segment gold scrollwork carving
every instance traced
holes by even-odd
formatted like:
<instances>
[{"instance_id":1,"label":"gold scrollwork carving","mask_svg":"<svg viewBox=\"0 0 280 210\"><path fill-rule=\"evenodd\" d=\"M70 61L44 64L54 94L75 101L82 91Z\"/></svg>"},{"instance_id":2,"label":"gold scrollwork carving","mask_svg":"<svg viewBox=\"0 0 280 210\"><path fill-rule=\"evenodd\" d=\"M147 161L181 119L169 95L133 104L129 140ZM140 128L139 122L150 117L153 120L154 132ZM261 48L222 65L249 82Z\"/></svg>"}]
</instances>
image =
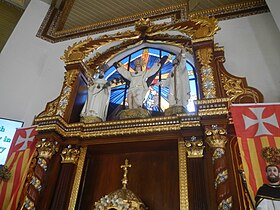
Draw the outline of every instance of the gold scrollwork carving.
<instances>
[{"instance_id":1,"label":"gold scrollwork carving","mask_svg":"<svg viewBox=\"0 0 280 210\"><path fill-rule=\"evenodd\" d=\"M83 60L85 56L89 55L89 53L93 50L90 48L84 48L85 45L91 41L92 41L92 38L88 37L88 38L77 43L77 42L73 44L74 45L68 47L64 52L64 55L60 58L66 63L76 61L81 61ZM80 49L83 47L83 50Z\"/></svg>"},{"instance_id":2,"label":"gold scrollwork carving","mask_svg":"<svg viewBox=\"0 0 280 210\"><path fill-rule=\"evenodd\" d=\"M23 207L28 210L32 210L35 209L35 205L34 202L32 202L26 195L24 202Z\"/></svg>"},{"instance_id":3,"label":"gold scrollwork carving","mask_svg":"<svg viewBox=\"0 0 280 210\"><path fill-rule=\"evenodd\" d=\"M62 159L61 163L70 163L77 164L78 160L79 160L80 150L77 148L72 148L70 144L68 147L63 149L61 153L61 157Z\"/></svg>"},{"instance_id":4,"label":"gold scrollwork carving","mask_svg":"<svg viewBox=\"0 0 280 210\"><path fill-rule=\"evenodd\" d=\"M47 141L46 139L42 139L41 141L36 144L36 146L38 153L38 158L51 159L52 157L58 150L57 142L53 143L55 142Z\"/></svg>"},{"instance_id":5,"label":"gold scrollwork carving","mask_svg":"<svg viewBox=\"0 0 280 210\"><path fill-rule=\"evenodd\" d=\"M203 144L203 141L200 139L196 139L196 137L194 136L189 140L185 140L185 144L188 156L186 157L191 158L198 158L203 157L203 151L205 147Z\"/></svg>"},{"instance_id":6,"label":"gold scrollwork carving","mask_svg":"<svg viewBox=\"0 0 280 210\"><path fill-rule=\"evenodd\" d=\"M220 28L218 25L218 21L213 16L212 18L206 17L196 17L192 16L191 18L190 16L190 20L196 22L196 24L200 24L200 28L198 28L195 32L193 36L194 39L206 37L212 37Z\"/></svg>"},{"instance_id":7,"label":"gold scrollwork carving","mask_svg":"<svg viewBox=\"0 0 280 210\"><path fill-rule=\"evenodd\" d=\"M218 127L217 125L212 125L212 129L206 129L205 133L207 137L206 136L206 141L212 149L213 148L225 148L226 142L227 144L227 140L226 133L227 135L226 129Z\"/></svg>"},{"instance_id":8,"label":"gold scrollwork carving","mask_svg":"<svg viewBox=\"0 0 280 210\"><path fill-rule=\"evenodd\" d=\"M224 75L226 74L221 74L221 80L226 94L230 99L230 100L234 102L239 96L244 94L251 95L257 103L258 100L259 102L259 96L257 92L252 89L248 88L245 88L243 83L242 79L238 79L231 77Z\"/></svg>"},{"instance_id":9,"label":"gold scrollwork carving","mask_svg":"<svg viewBox=\"0 0 280 210\"><path fill-rule=\"evenodd\" d=\"M57 110L57 108L59 101L60 98L59 97L57 98L53 101L48 103L46 107L45 112L44 110L41 114L40 113L38 117L47 117L54 116Z\"/></svg>"},{"instance_id":10,"label":"gold scrollwork carving","mask_svg":"<svg viewBox=\"0 0 280 210\"><path fill-rule=\"evenodd\" d=\"M230 197L226 199L221 201L218 207L218 210L223 210L227 209L227 210L232 208L232 197Z\"/></svg>"}]
</instances>

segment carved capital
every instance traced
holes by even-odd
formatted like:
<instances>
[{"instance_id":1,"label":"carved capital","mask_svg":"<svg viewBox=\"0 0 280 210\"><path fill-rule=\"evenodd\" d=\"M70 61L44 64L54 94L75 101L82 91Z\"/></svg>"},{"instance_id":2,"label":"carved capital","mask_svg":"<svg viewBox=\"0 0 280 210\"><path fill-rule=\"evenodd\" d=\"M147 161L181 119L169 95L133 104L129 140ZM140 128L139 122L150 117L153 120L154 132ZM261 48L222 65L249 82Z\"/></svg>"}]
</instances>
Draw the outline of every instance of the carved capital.
<instances>
[{"instance_id":1,"label":"carved capital","mask_svg":"<svg viewBox=\"0 0 280 210\"><path fill-rule=\"evenodd\" d=\"M58 150L57 142L55 142L47 141L46 139L42 139L41 141L36 144L36 146L38 153L38 158L51 159L52 157Z\"/></svg>"},{"instance_id":2,"label":"carved capital","mask_svg":"<svg viewBox=\"0 0 280 210\"><path fill-rule=\"evenodd\" d=\"M203 151L205 147L203 144L203 141L200 139L196 139L196 137L194 136L189 140L185 140L185 144L188 156L186 157L191 158L198 158L203 157Z\"/></svg>"},{"instance_id":3,"label":"carved capital","mask_svg":"<svg viewBox=\"0 0 280 210\"><path fill-rule=\"evenodd\" d=\"M72 148L70 144L68 147L63 149L61 153L61 157L62 159L61 163L70 163L77 164L77 163L79 159L80 154L80 150L77 148Z\"/></svg>"},{"instance_id":4,"label":"carved capital","mask_svg":"<svg viewBox=\"0 0 280 210\"><path fill-rule=\"evenodd\" d=\"M225 148L226 142L227 144L227 140L226 133L227 135L226 129L222 128L223 127L219 127L216 125L212 125L212 128L210 129L206 128L206 129L205 133L207 137L206 136L206 141L211 148Z\"/></svg>"}]
</instances>

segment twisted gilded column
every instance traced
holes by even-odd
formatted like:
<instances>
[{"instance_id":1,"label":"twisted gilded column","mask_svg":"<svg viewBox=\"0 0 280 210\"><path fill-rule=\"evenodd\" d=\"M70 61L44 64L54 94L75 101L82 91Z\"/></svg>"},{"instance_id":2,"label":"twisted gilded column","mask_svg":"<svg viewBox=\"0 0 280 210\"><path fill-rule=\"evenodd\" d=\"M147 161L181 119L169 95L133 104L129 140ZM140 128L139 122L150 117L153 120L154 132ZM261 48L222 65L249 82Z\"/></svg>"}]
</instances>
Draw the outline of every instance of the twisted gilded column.
<instances>
[{"instance_id":1,"label":"twisted gilded column","mask_svg":"<svg viewBox=\"0 0 280 210\"><path fill-rule=\"evenodd\" d=\"M37 155L33 160L34 166L35 164L34 169L27 180L26 184L27 186L27 191L25 196L23 205L21 205L21 210L35 210L38 202L39 197L42 187L42 183L47 173L48 167L50 161L53 156L58 150L57 142L54 142L47 139L41 139L36 145L36 149Z\"/></svg>"},{"instance_id":2,"label":"twisted gilded column","mask_svg":"<svg viewBox=\"0 0 280 210\"><path fill-rule=\"evenodd\" d=\"M205 132L206 137L206 141L210 147L211 149L212 162L213 166L214 176L215 181L214 182L214 186L216 193L216 198L218 209L219 210L227 210L232 208L232 197L230 193L230 187L228 179L228 173L227 162L225 154L225 148L227 141L227 134L226 129L222 127L218 127L217 125L213 125L210 127L206 127Z\"/></svg>"}]
</instances>

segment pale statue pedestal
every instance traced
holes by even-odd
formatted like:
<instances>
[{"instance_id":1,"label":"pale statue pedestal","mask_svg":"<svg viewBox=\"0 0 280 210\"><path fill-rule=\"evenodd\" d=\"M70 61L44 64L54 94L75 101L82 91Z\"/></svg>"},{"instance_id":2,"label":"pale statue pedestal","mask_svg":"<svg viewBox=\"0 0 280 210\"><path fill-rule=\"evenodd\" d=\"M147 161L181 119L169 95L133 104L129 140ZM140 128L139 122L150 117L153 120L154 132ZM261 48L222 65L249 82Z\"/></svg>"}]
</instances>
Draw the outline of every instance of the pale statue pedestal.
<instances>
[{"instance_id":1,"label":"pale statue pedestal","mask_svg":"<svg viewBox=\"0 0 280 210\"><path fill-rule=\"evenodd\" d=\"M168 108L164 111L164 115L166 116L170 116L180 114L187 113L187 112L186 108L182 106L181 106L176 105L172 106Z\"/></svg>"},{"instance_id":2,"label":"pale statue pedestal","mask_svg":"<svg viewBox=\"0 0 280 210\"><path fill-rule=\"evenodd\" d=\"M151 117L150 111L147 110L142 108L134 108L136 109L132 109L122 110L119 115L119 119L127 119L144 118Z\"/></svg>"},{"instance_id":3,"label":"pale statue pedestal","mask_svg":"<svg viewBox=\"0 0 280 210\"><path fill-rule=\"evenodd\" d=\"M100 118L96 116L81 116L81 120L79 121L86 123L92 123L100 122L104 121Z\"/></svg>"}]
</instances>

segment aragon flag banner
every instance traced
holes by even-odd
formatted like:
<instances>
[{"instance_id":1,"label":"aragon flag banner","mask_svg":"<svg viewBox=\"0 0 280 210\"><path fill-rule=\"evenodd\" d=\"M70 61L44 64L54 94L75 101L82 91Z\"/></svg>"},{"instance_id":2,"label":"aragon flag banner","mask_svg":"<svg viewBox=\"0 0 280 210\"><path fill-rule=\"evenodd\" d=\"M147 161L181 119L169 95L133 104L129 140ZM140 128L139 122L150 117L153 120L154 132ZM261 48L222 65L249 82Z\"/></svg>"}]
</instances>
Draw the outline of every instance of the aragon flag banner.
<instances>
[{"instance_id":1,"label":"aragon flag banner","mask_svg":"<svg viewBox=\"0 0 280 210\"><path fill-rule=\"evenodd\" d=\"M23 187L29 168L35 149L36 142L35 137L37 133L34 127L30 127L26 128L20 128L16 130L8 155L5 166L6 165L11 172L11 178L7 182L3 181L0 181L0 209L7 210L15 210L17 207Z\"/></svg>"},{"instance_id":2,"label":"aragon flag banner","mask_svg":"<svg viewBox=\"0 0 280 210\"><path fill-rule=\"evenodd\" d=\"M258 188L262 185L267 182L265 171L266 165L273 163L279 164L280 152L280 103L268 103L259 104L237 104L231 106L231 112L240 151L241 157L249 192L252 197L255 197Z\"/></svg>"}]
</instances>

